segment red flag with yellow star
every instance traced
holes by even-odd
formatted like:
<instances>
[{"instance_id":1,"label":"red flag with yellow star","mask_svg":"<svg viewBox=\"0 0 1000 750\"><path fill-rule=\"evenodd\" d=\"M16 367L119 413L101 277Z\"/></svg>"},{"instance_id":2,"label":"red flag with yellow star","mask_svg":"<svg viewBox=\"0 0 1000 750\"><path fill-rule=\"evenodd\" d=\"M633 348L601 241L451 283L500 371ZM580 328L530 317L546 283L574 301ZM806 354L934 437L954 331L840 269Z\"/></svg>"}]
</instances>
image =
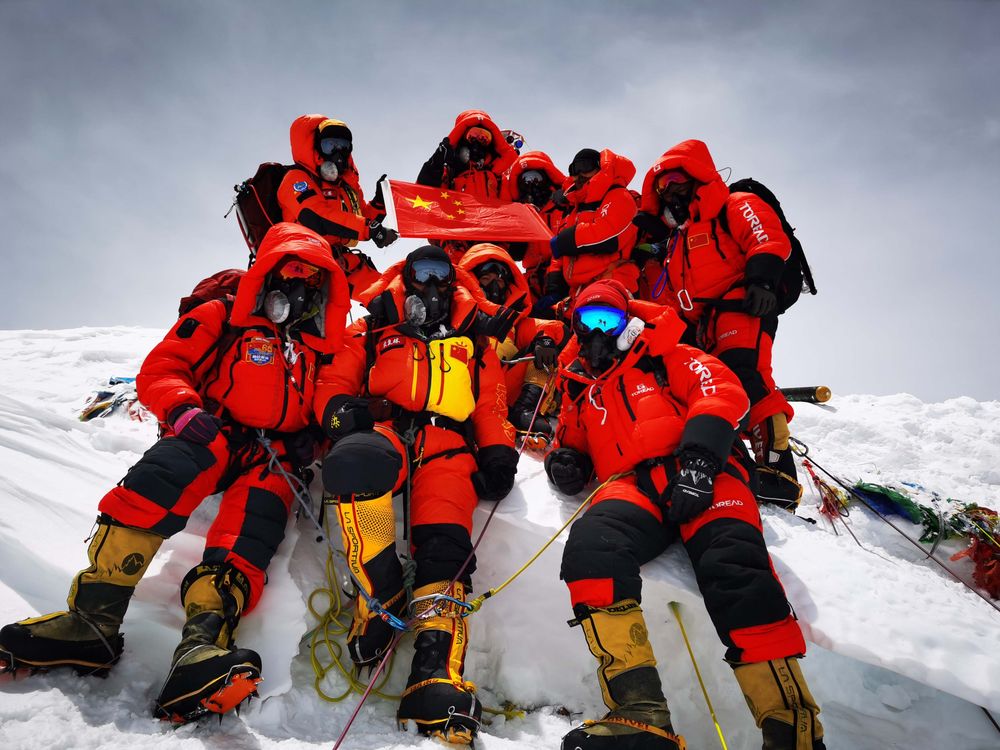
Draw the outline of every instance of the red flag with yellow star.
<instances>
[{"instance_id":1,"label":"red flag with yellow star","mask_svg":"<svg viewBox=\"0 0 1000 750\"><path fill-rule=\"evenodd\" d=\"M432 237L436 238L487 241L547 241L553 236L547 225L531 205L477 198L465 193L392 180L388 180L387 194L390 213L386 223L391 226L394 211L396 228L401 237Z\"/></svg>"}]
</instances>

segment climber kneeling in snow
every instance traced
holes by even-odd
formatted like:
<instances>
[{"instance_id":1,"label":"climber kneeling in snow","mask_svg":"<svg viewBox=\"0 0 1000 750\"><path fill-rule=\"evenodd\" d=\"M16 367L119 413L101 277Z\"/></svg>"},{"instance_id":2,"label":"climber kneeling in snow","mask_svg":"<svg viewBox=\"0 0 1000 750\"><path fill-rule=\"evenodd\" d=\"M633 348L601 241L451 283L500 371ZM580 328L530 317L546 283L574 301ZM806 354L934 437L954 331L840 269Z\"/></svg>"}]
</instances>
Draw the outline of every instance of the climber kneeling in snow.
<instances>
[{"instance_id":1,"label":"climber kneeling in snow","mask_svg":"<svg viewBox=\"0 0 1000 750\"><path fill-rule=\"evenodd\" d=\"M573 337L560 357L562 400L555 450L546 457L545 468L550 479L563 493L579 493L594 474L601 483L588 510L571 528L560 571L568 586L576 619L594 656L599 660L598 679L609 713L572 731L563 739L563 750L677 750L685 745L674 732L641 609L640 568L680 537L691 560L707 608L769 750L823 750L822 727L798 663L806 644L770 562L747 469L732 453L737 427L750 405L737 377L717 359L679 341L685 326L673 311L656 304L632 300L623 285L610 280L592 283L576 298L572 319Z\"/></svg>"},{"instance_id":2,"label":"climber kneeling in snow","mask_svg":"<svg viewBox=\"0 0 1000 750\"><path fill-rule=\"evenodd\" d=\"M471 742L479 727L482 707L463 671L468 635L463 606L475 567L470 531L477 498L500 501L513 487L518 455L514 449L514 430L507 420L507 403L503 372L488 337L505 338L512 318L500 312L490 319L480 311L471 274L454 268L444 249L430 244L413 251L364 293L370 315L347 328L344 348L318 382L317 403L327 399L321 424L335 443L323 463L324 486L335 499L348 563L359 591L348 641L349 652L358 669L378 666L395 633L384 614L410 622L416 636L411 672L397 712L401 725L413 721L420 732L453 742ZM409 511L411 552L416 565L412 607L408 614L403 570L395 548L395 522L391 495L402 490Z\"/></svg>"},{"instance_id":3,"label":"climber kneeling in snow","mask_svg":"<svg viewBox=\"0 0 1000 750\"><path fill-rule=\"evenodd\" d=\"M285 475L311 463L317 450L313 404L315 377L340 343L349 302L347 283L324 240L309 229L281 222L267 232L254 265L242 277L233 303L208 301L185 313L144 361L136 382L140 400L161 420L161 437L98 504L100 513L89 549L90 566L75 577L69 592L67 610L7 625L0 632L0 661L10 668L72 667L82 674L105 674L123 655L121 625L135 588L164 539L182 530L192 512L208 495L223 492L218 514L208 532L203 560L182 579L181 598L187 618L167 678L154 705L154 716L184 722L210 712L225 713L252 693L260 679L261 659L254 651L235 647L234 633L242 615L253 609L261 595L268 565L282 539L293 494Z\"/></svg>"}]
</instances>

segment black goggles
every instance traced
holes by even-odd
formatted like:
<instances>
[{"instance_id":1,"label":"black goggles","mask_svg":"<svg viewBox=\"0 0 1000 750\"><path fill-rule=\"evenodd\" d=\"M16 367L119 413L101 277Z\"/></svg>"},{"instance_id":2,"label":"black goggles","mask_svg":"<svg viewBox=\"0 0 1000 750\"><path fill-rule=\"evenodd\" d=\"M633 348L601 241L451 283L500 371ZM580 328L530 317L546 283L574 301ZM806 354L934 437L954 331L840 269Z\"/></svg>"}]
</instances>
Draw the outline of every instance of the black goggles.
<instances>
[{"instance_id":1,"label":"black goggles","mask_svg":"<svg viewBox=\"0 0 1000 750\"><path fill-rule=\"evenodd\" d=\"M510 276L509 268L504 264L498 261L489 261L476 267L475 274L478 278L490 274L494 274L502 279L508 279Z\"/></svg>"},{"instance_id":2,"label":"black goggles","mask_svg":"<svg viewBox=\"0 0 1000 750\"><path fill-rule=\"evenodd\" d=\"M519 176L518 181L521 187L528 188L538 188L548 183L548 179L542 171L538 170L526 170Z\"/></svg>"},{"instance_id":3,"label":"black goggles","mask_svg":"<svg viewBox=\"0 0 1000 750\"><path fill-rule=\"evenodd\" d=\"M412 263L410 269L411 281L423 284L428 283L433 280L439 283L447 283L451 281L453 276L453 266L447 261L436 258L421 258Z\"/></svg>"},{"instance_id":4,"label":"black goggles","mask_svg":"<svg viewBox=\"0 0 1000 750\"><path fill-rule=\"evenodd\" d=\"M575 160L570 164L568 169L569 175L574 177L580 174L599 170L600 165L598 160L588 157L584 157Z\"/></svg>"},{"instance_id":5,"label":"black goggles","mask_svg":"<svg viewBox=\"0 0 1000 750\"><path fill-rule=\"evenodd\" d=\"M338 137L326 137L319 140L319 151L324 156L329 156L340 153L350 153L352 150L352 140Z\"/></svg>"}]
</instances>

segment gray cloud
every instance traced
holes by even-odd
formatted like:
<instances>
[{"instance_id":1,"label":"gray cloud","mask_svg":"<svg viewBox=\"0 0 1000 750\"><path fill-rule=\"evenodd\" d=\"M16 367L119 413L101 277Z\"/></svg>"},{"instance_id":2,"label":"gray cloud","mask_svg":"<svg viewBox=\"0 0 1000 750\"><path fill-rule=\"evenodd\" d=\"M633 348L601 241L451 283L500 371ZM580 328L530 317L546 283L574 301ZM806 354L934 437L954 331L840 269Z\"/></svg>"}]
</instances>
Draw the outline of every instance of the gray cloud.
<instances>
[{"instance_id":1,"label":"gray cloud","mask_svg":"<svg viewBox=\"0 0 1000 750\"><path fill-rule=\"evenodd\" d=\"M992 205L1000 187L1000 49L995 43L1000 4L993 2L681 3L515 2L487 5L465 3L225 2L8 2L0 3L0 247L7 272L0 327L32 328L117 324L167 326L178 299L204 274L245 263L245 248L234 222L221 220L236 184L262 160L288 160L287 126L298 113L323 111L351 123L364 184L369 190L380 173L410 180L461 109L483 108L564 166L580 146L611 147L636 161L636 188L655 157L682 138L700 137L734 177L753 175L775 188L804 243L821 290L783 318L776 350L776 375L785 385L827 381L838 392L910 392L929 400L962 394L1000 399L996 281L1000 268Z\"/></svg>"}]
</instances>

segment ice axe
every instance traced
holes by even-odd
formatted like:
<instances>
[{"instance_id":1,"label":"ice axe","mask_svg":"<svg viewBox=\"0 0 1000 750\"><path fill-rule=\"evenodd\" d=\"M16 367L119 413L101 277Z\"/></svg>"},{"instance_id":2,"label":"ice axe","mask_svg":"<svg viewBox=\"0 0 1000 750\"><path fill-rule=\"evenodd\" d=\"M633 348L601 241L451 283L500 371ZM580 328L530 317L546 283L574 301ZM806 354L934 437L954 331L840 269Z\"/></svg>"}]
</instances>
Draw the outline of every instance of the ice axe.
<instances>
[{"instance_id":1,"label":"ice axe","mask_svg":"<svg viewBox=\"0 0 1000 750\"><path fill-rule=\"evenodd\" d=\"M826 386L805 386L803 387L792 387L779 389L789 402L802 402L818 404L824 403L830 400L832 393L831 389Z\"/></svg>"}]
</instances>

